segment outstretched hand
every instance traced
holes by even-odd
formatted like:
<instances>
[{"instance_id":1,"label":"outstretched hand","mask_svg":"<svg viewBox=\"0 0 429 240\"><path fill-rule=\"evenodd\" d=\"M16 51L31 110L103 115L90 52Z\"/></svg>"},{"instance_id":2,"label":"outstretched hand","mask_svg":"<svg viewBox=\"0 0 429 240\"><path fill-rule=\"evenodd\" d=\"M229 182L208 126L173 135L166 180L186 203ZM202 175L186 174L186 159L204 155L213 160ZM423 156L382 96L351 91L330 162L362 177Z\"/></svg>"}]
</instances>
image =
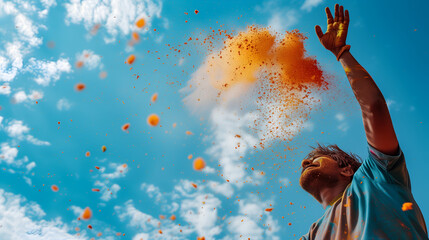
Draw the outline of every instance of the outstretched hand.
<instances>
[{"instance_id":1,"label":"outstretched hand","mask_svg":"<svg viewBox=\"0 0 429 240\"><path fill-rule=\"evenodd\" d=\"M344 14L343 6L336 4L335 7L335 17L334 19L328 7L325 9L327 17L327 21L328 25L326 33L324 33L319 25L316 25L315 28L316 33L321 43L324 47L332 52L337 55L341 48L346 45L346 41L349 22L349 13L346 9Z\"/></svg>"}]
</instances>

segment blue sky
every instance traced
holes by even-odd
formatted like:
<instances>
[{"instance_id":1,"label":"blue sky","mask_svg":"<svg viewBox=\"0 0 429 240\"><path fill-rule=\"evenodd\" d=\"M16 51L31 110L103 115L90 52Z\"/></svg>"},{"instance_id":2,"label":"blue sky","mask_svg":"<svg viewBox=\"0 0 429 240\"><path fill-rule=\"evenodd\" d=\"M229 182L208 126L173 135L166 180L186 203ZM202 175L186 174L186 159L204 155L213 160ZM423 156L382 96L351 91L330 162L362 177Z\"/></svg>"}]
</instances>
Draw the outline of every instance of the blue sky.
<instances>
[{"instance_id":1,"label":"blue sky","mask_svg":"<svg viewBox=\"0 0 429 240\"><path fill-rule=\"evenodd\" d=\"M366 159L367 147L359 108L340 65L331 54L321 46L314 32L314 24L326 28L325 6L334 7L335 1L171 1L137 0L10 1L0 0L0 161L0 234L8 239L195 239L200 235L210 239L276 239L298 239L323 213L323 208L308 194L301 189L298 183L300 162L315 142L337 145ZM183 102L188 93L183 90L197 74L209 52L206 47L197 45L182 46L191 37L200 37L223 24L222 29L238 32L253 24L263 27L270 26L278 32L297 29L308 37L305 43L308 54L316 58L325 71L333 75L336 88L327 96L320 96L322 103L290 143L274 141L265 149L251 147L256 137L246 133L248 126L245 117L239 119L216 107L197 113ZM428 7L428 1L401 2L397 1L348 1L343 3L351 18L348 40L352 53L373 77L387 100L400 144L405 156L412 183L413 194L425 217L429 217L429 212L424 151L428 142L427 109L428 22L424 12ZM193 170L189 154L206 159L207 167L203 172ZM152 127L146 123L147 116L153 112L160 116L160 126ZM89 221L76 220L87 206L93 211L93 217ZM132 47L127 45L133 31L138 31L142 40ZM142 16L147 19L146 27L138 30L133 23ZM243 132L242 145L238 151L231 144L238 143L235 134ZM135 54L137 60L131 66L124 63L130 54ZM84 83L87 87L78 93L74 88L77 83ZM97 22L101 27L94 36L89 32ZM181 54L166 45L181 46ZM126 123L131 123L127 133L120 128ZM75 63L83 59L84 67L76 68ZM150 102L153 93L158 93L157 102ZM52 184L59 187L58 193L51 190ZM238 180L227 182L223 175ZM106 72L108 77L100 78L100 72ZM169 220L170 215L176 215L176 221ZM269 214L264 208L275 208ZM293 151L284 151L288 145ZM100 151L104 144L107 152Z\"/></svg>"}]
</instances>

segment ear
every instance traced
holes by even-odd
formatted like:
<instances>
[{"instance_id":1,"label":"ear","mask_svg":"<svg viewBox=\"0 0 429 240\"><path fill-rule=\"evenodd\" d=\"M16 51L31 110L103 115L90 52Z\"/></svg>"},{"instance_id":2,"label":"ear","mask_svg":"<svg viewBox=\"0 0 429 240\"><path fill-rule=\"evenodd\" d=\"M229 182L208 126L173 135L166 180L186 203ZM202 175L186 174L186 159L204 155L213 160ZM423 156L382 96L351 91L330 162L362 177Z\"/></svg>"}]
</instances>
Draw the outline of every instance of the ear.
<instances>
[{"instance_id":1,"label":"ear","mask_svg":"<svg viewBox=\"0 0 429 240\"><path fill-rule=\"evenodd\" d=\"M341 169L340 174L346 177L352 177L354 173L354 172L350 165L347 166L342 168Z\"/></svg>"}]
</instances>

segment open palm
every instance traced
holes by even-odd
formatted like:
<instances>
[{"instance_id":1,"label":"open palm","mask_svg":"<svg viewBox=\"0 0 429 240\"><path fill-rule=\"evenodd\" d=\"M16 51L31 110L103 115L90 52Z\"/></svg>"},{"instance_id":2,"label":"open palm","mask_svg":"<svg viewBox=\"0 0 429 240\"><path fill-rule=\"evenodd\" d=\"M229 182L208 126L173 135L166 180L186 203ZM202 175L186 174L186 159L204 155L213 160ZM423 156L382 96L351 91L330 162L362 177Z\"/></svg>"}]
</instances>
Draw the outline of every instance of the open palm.
<instances>
[{"instance_id":1,"label":"open palm","mask_svg":"<svg viewBox=\"0 0 429 240\"><path fill-rule=\"evenodd\" d=\"M323 32L318 24L315 28L317 34L322 45L327 49L331 51L336 55L342 47L346 45L346 40L349 22L349 13L346 9L344 14L343 6L336 4L335 7L335 17L334 19L328 7L326 9L327 21L328 25L326 34Z\"/></svg>"}]
</instances>

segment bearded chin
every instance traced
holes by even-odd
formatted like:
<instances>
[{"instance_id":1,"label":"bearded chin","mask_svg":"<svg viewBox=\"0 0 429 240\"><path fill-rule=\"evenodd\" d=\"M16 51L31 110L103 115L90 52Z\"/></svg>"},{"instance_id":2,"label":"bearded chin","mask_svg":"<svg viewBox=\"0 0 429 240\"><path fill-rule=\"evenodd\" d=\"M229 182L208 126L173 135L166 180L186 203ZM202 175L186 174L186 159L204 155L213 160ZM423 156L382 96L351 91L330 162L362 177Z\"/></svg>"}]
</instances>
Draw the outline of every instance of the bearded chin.
<instances>
[{"instance_id":1,"label":"bearded chin","mask_svg":"<svg viewBox=\"0 0 429 240\"><path fill-rule=\"evenodd\" d=\"M307 172L305 172L301 175L300 180L300 186L306 191L313 195L318 193L319 192L321 188L331 187L337 184L338 183L338 179L331 175L328 175L324 173L320 172L315 169L314 169Z\"/></svg>"}]
</instances>

